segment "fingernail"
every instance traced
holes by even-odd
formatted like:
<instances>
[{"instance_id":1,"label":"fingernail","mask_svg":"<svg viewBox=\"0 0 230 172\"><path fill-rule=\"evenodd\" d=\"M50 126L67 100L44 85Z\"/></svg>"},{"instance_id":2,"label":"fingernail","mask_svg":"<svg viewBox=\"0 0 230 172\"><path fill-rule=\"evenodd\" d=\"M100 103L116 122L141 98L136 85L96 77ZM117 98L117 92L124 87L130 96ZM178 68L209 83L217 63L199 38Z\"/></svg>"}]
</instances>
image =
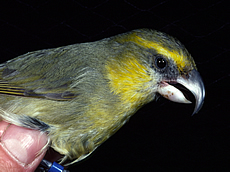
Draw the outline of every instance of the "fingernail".
<instances>
[{"instance_id":1,"label":"fingernail","mask_svg":"<svg viewBox=\"0 0 230 172\"><path fill-rule=\"evenodd\" d=\"M8 152L11 157L15 159L21 163L25 165L27 165L31 163L38 157L38 153L41 153L41 149L43 151L44 146L47 144L47 138L46 134L36 130L27 129L25 128L13 125L9 125L6 129L2 136L1 141L5 150Z\"/></svg>"}]
</instances>

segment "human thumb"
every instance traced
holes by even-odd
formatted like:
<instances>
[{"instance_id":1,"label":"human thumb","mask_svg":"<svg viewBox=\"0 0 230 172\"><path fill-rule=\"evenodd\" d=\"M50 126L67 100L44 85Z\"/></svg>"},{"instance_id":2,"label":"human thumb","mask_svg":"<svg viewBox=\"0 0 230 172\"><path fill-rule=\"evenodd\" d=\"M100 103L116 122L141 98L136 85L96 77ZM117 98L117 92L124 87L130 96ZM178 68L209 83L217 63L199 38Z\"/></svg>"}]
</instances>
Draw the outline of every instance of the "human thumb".
<instances>
[{"instance_id":1,"label":"human thumb","mask_svg":"<svg viewBox=\"0 0 230 172\"><path fill-rule=\"evenodd\" d=\"M46 146L48 142L48 138L46 134L36 130L33 130L21 127L2 121L0 121L0 171L9 172L31 172L35 171L35 170L40 163L44 156L46 152Z\"/></svg>"}]
</instances>

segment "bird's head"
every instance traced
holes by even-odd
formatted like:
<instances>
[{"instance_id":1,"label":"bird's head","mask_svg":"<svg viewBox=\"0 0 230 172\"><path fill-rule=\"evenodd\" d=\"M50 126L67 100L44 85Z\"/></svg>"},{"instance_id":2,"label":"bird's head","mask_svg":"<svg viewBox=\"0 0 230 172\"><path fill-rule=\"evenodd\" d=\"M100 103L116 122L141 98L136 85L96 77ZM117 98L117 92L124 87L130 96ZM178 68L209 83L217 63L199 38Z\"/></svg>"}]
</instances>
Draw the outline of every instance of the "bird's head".
<instances>
[{"instance_id":1,"label":"bird's head","mask_svg":"<svg viewBox=\"0 0 230 172\"><path fill-rule=\"evenodd\" d=\"M107 66L108 76L112 90L115 94L119 94L123 100L128 102L130 104L134 104L152 100L156 93L160 94L164 97L172 101L182 103L192 103L188 100L187 100L181 90L174 86L174 84L181 84L193 94L196 100L195 108L193 114L198 112L204 102L205 91L203 82L192 57L181 43L174 38L166 34L157 31L145 29L135 30L131 32L117 36L113 38L117 45L114 49L116 58L112 58ZM124 47L122 48L115 48L117 47Z\"/></svg>"}]
</instances>

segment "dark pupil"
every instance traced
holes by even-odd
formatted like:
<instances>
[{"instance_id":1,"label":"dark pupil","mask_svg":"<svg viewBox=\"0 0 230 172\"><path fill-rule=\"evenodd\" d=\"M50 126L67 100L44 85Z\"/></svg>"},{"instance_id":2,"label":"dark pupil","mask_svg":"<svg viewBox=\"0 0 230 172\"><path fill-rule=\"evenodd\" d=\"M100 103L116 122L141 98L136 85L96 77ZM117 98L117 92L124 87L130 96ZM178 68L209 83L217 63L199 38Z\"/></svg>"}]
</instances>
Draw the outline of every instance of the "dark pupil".
<instances>
[{"instance_id":1,"label":"dark pupil","mask_svg":"<svg viewBox=\"0 0 230 172\"><path fill-rule=\"evenodd\" d=\"M166 61L162 58L158 58L157 61L157 66L161 69L165 67L166 65Z\"/></svg>"}]
</instances>

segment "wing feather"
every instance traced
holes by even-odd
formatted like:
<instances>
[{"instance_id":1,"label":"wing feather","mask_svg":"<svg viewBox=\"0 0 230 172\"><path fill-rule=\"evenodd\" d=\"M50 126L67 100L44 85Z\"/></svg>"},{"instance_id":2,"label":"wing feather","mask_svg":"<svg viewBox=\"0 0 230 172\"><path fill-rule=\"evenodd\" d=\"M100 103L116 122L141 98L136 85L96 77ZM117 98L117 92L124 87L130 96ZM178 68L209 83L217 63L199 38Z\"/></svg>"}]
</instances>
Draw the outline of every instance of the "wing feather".
<instances>
[{"instance_id":1,"label":"wing feather","mask_svg":"<svg viewBox=\"0 0 230 172\"><path fill-rule=\"evenodd\" d=\"M77 74L76 70L80 68L80 64L77 63L77 58L71 58L72 53L68 54L68 52L72 48L67 46L53 49L43 50L28 53L24 55L18 57L5 63L0 66L0 94L4 94L16 96L24 96L29 97L50 99L57 100L70 100L76 98L79 94L76 88L70 87L75 77L77 79ZM75 67L70 67L70 64L74 64L75 62Z\"/></svg>"}]
</instances>

